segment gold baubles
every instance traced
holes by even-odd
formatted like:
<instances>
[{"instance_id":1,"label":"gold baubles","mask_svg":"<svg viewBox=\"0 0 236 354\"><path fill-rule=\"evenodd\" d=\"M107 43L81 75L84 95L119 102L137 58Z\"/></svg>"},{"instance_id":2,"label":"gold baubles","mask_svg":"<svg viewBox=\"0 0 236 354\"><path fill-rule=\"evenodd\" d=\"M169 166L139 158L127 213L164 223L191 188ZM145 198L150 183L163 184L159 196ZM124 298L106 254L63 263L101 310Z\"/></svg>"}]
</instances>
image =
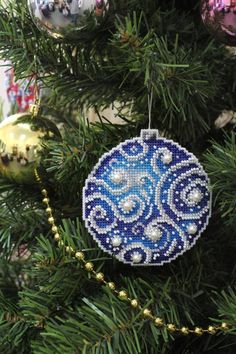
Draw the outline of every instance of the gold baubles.
<instances>
[{"instance_id":1,"label":"gold baubles","mask_svg":"<svg viewBox=\"0 0 236 354\"><path fill-rule=\"evenodd\" d=\"M87 28L92 29L102 22L108 9L108 0L40 0L42 1L34 0L28 0L28 7L33 20L39 29L45 31L55 38L72 37L76 38L76 34L81 30Z\"/></svg>"},{"instance_id":2,"label":"gold baubles","mask_svg":"<svg viewBox=\"0 0 236 354\"><path fill-rule=\"evenodd\" d=\"M5 177L18 183L34 183L34 169L39 161L38 151L41 137L44 135L40 130L34 131L29 123L17 123L17 119L25 117L30 117L30 114L26 113L19 113L11 116L5 119L0 125L0 174Z\"/></svg>"}]
</instances>

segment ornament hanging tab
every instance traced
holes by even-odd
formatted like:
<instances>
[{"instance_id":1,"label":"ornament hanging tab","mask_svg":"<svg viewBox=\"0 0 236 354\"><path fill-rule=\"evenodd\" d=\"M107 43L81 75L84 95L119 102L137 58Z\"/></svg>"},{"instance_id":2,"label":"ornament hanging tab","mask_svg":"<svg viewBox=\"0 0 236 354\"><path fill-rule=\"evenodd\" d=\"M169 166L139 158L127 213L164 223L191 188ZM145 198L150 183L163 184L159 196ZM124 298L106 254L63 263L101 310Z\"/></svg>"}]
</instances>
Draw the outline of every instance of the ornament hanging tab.
<instances>
[{"instance_id":1,"label":"ornament hanging tab","mask_svg":"<svg viewBox=\"0 0 236 354\"><path fill-rule=\"evenodd\" d=\"M31 117L34 118L38 116L40 111L41 106L40 91L37 81L37 75L36 73L34 81L34 95L35 99L34 103L30 105L29 109L29 113L33 116ZM35 54L34 58L35 66L35 72L37 73L37 56Z\"/></svg>"},{"instance_id":2,"label":"ornament hanging tab","mask_svg":"<svg viewBox=\"0 0 236 354\"><path fill-rule=\"evenodd\" d=\"M159 131L155 129L145 129L141 130L141 139L144 140L157 140L159 136Z\"/></svg>"}]
</instances>

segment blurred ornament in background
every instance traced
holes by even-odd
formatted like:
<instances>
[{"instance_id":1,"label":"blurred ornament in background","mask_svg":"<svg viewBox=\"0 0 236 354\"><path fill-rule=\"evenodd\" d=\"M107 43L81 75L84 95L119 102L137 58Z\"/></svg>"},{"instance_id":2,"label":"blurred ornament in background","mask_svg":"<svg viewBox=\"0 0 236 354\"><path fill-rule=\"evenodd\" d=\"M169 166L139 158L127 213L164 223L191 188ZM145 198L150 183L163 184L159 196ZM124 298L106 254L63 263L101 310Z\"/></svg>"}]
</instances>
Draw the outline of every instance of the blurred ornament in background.
<instances>
[{"instance_id":1,"label":"blurred ornament in background","mask_svg":"<svg viewBox=\"0 0 236 354\"><path fill-rule=\"evenodd\" d=\"M109 105L111 106L104 108L100 108L97 112L95 108L91 107L85 109L84 114L87 116L90 123L94 123L99 122L117 124L127 124L128 121L132 121L133 102L123 103L116 101Z\"/></svg>"},{"instance_id":2,"label":"blurred ornament in background","mask_svg":"<svg viewBox=\"0 0 236 354\"><path fill-rule=\"evenodd\" d=\"M227 124L231 124L235 125L236 123L236 112L235 112L231 110L223 110L219 116L216 120L215 122L215 126L217 129L221 129L225 127Z\"/></svg>"},{"instance_id":3,"label":"blurred ornament in background","mask_svg":"<svg viewBox=\"0 0 236 354\"><path fill-rule=\"evenodd\" d=\"M55 38L62 38L88 27L90 28L99 24L104 17L108 9L108 0L45 0L38 2L38 0L28 0L28 7L33 20L39 29L45 31Z\"/></svg>"},{"instance_id":4,"label":"blurred ornament in background","mask_svg":"<svg viewBox=\"0 0 236 354\"><path fill-rule=\"evenodd\" d=\"M26 118L30 120L31 116L29 113L19 113L6 118L0 125L0 174L5 177L20 184L25 183L34 183L34 169L39 160L38 152L39 148L40 139L44 134L40 130L36 130L28 123L16 122L20 119Z\"/></svg>"},{"instance_id":5,"label":"blurred ornament in background","mask_svg":"<svg viewBox=\"0 0 236 354\"><path fill-rule=\"evenodd\" d=\"M23 112L28 110L30 106L35 100L35 84L32 82L31 84L31 78L22 80L17 80L15 79L14 68L11 67L11 68L6 71L6 85L7 95L10 105L14 107L18 112Z\"/></svg>"},{"instance_id":6,"label":"blurred ornament in background","mask_svg":"<svg viewBox=\"0 0 236 354\"><path fill-rule=\"evenodd\" d=\"M201 16L204 23L209 30L218 40L227 45L236 46L236 1L232 0L201 0L201 6L200 8L201 12Z\"/></svg>"}]
</instances>

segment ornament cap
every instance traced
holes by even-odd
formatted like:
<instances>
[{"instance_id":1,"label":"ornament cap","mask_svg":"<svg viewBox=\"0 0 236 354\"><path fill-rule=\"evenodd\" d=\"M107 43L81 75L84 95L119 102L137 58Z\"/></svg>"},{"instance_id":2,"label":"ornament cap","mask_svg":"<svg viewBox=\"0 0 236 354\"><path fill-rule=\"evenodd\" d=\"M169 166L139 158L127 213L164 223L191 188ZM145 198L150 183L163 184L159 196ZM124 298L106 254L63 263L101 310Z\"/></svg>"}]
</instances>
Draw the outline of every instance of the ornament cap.
<instances>
[{"instance_id":1,"label":"ornament cap","mask_svg":"<svg viewBox=\"0 0 236 354\"><path fill-rule=\"evenodd\" d=\"M142 140L157 140L159 136L159 131L156 129L142 129L141 131L141 135L140 135Z\"/></svg>"},{"instance_id":2,"label":"ornament cap","mask_svg":"<svg viewBox=\"0 0 236 354\"><path fill-rule=\"evenodd\" d=\"M36 117L39 115L40 107L41 109L40 103L41 105L41 100L39 99L37 99L34 104L31 104L29 110L29 111L34 119Z\"/></svg>"}]
</instances>

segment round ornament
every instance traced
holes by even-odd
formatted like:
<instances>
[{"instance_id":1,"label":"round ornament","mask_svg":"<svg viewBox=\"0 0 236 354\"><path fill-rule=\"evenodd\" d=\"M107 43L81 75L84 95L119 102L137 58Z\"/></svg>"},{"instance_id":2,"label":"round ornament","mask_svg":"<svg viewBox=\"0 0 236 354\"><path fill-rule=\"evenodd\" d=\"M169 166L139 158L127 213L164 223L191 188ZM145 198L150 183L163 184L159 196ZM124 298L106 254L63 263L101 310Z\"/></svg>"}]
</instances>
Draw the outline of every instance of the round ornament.
<instances>
[{"instance_id":1,"label":"round ornament","mask_svg":"<svg viewBox=\"0 0 236 354\"><path fill-rule=\"evenodd\" d=\"M195 156L174 142L158 136L158 130L142 130L140 137L125 141L102 156L92 172L87 178L83 192L83 217L86 226L93 237L98 243L102 249L117 257L122 262L133 265L161 265L175 259L193 246L200 235L206 229L211 212L211 196L208 177Z\"/></svg>"},{"instance_id":2,"label":"round ornament","mask_svg":"<svg viewBox=\"0 0 236 354\"><path fill-rule=\"evenodd\" d=\"M212 33L222 42L228 45L236 46L236 2L229 0L223 0L219 1L215 0L201 0L201 14L203 22L210 31Z\"/></svg>"},{"instance_id":3,"label":"round ornament","mask_svg":"<svg viewBox=\"0 0 236 354\"><path fill-rule=\"evenodd\" d=\"M55 38L61 38L77 32L87 27L91 28L99 24L104 17L108 9L108 0L40 0L42 1L34 0L28 0L28 5L30 13L35 23L39 29L45 31Z\"/></svg>"},{"instance_id":4,"label":"round ornament","mask_svg":"<svg viewBox=\"0 0 236 354\"><path fill-rule=\"evenodd\" d=\"M0 124L0 174L18 183L32 183L34 180L34 169L39 159L37 152L39 147L40 138L43 134L39 131L34 131L29 123L17 123L17 119L30 116L28 113L21 113L10 116Z\"/></svg>"}]
</instances>

